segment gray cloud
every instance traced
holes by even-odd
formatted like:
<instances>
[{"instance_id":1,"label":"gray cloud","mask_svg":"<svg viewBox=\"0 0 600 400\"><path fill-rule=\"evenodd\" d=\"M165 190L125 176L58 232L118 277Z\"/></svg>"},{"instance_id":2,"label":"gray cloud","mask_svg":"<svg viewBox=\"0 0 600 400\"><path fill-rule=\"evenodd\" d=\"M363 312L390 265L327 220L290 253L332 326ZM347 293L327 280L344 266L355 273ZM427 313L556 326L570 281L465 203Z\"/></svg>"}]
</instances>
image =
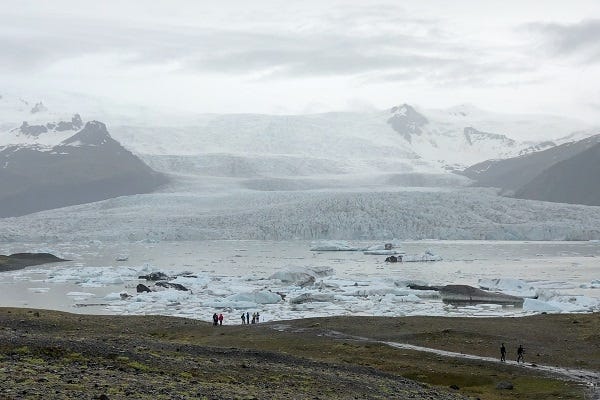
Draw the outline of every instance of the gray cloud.
<instances>
[{"instance_id":1,"label":"gray cloud","mask_svg":"<svg viewBox=\"0 0 600 400\"><path fill-rule=\"evenodd\" d=\"M488 50L453 42L436 21L405 18L394 13L377 12L356 7L345 10L345 14L324 18L327 22L321 30L259 30L254 27L222 28L137 25L125 26L114 20L73 19L62 16L40 16L0 17L0 68L11 72L36 70L60 61L87 55L109 53L122 56L120 62L158 65L176 61L183 70L195 73L258 74L264 79L279 79L292 77L349 76L365 76L386 80L407 80L411 74L447 84L454 81L461 84L468 80L483 82L497 75L510 72L504 63L481 63L481 59L494 58ZM373 27L368 33L364 33L365 27ZM398 26L407 27L399 30Z\"/></svg>"},{"instance_id":2,"label":"gray cloud","mask_svg":"<svg viewBox=\"0 0 600 400\"><path fill-rule=\"evenodd\" d=\"M600 19L590 19L570 24L548 23L533 23L526 26L526 28L541 35L545 47L555 56L576 56L585 62L594 63L600 61Z\"/></svg>"}]
</instances>

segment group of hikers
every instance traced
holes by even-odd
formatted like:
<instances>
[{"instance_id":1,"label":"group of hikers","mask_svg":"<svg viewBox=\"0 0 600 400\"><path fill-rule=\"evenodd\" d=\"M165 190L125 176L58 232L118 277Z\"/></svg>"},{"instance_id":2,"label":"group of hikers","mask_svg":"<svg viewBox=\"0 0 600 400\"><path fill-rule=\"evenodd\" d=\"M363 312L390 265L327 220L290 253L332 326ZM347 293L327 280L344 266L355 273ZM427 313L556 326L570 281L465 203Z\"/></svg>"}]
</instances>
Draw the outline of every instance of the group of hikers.
<instances>
[{"instance_id":1,"label":"group of hikers","mask_svg":"<svg viewBox=\"0 0 600 400\"><path fill-rule=\"evenodd\" d=\"M246 313L242 313L241 316L242 324L250 324L250 323L254 324L259 322L260 315L259 312L256 312L252 314L252 318L250 321L250 315L247 311Z\"/></svg>"},{"instance_id":2,"label":"group of hikers","mask_svg":"<svg viewBox=\"0 0 600 400\"><path fill-rule=\"evenodd\" d=\"M517 363L522 362L524 363L524 352L525 352L523 347L521 343L517 350ZM502 362L506 362L506 349L504 343L501 344L500 350L501 356L500 361Z\"/></svg>"},{"instance_id":3,"label":"group of hikers","mask_svg":"<svg viewBox=\"0 0 600 400\"><path fill-rule=\"evenodd\" d=\"M249 312L244 312L246 313L242 313L241 317L242 321L242 324L250 324L250 323L254 324L259 322L260 316L259 312L256 312L252 314L252 319L250 319L250 315ZM213 325L215 326L219 326L223 324L223 320L224 318L222 313L219 314L215 313L213 315Z\"/></svg>"},{"instance_id":4,"label":"group of hikers","mask_svg":"<svg viewBox=\"0 0 600 400\"><path fill-rule=\"evenodd\" d=\"M215 313L213 315L213 325L216 326L221 325L223 324L223 320L224 318L222 313L219 314Z\"/></svg>"}]
</instances>

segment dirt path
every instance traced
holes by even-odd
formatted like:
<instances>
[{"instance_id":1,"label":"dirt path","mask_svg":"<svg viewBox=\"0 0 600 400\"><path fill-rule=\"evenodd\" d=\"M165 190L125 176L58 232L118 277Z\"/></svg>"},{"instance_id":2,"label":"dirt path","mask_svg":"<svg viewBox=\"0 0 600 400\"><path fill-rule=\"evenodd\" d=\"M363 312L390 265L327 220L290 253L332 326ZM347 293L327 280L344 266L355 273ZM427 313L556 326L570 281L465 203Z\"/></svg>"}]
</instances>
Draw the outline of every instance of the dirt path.
<instances>
[{"instance_id":1,"label":"dirt path","mask_svg":"<svg viewBox=\"0 0 600 400\"><path fill-rule=\"evenodd\" d=\"M600 400L600 372L578 369L559 367L529 363L518 363L515 361L507 361L501 364L507 364L517 367L546 372L556 376L560 376L568 380L584 384L589 388L590 400ZM410 350L430 353L446 357L481 361L493 363L502 363L496 358L486 357L447 351L414 345L403 343L383 341L375 341L378 343L382 343L394 348ZM360 339L371 340L367 338Z\"/></svg>"},{"instance_id":2,"label":"dirt path","mask_svg":"<svg viewBox=\"0 0 600 400\"><path fill-rule=\"evenodd\" d=\"M588 395L590 400L600 400L600 372L588 370L562 367L529 363L519 363L512 361L501 362L498 358L487 357L448 351L432 348L403 343L388 341L383 341L366 337L355 336L336 331L330 331L329 335L333 337L344 338L383 344L395 348L423 352L429 353L445 357L469 360L481 361L498 364L509 365L519 368L524 368L548 373L554 376L557 376L567 380L586 385L588 389Z\"/></svg>"}]
</instances>

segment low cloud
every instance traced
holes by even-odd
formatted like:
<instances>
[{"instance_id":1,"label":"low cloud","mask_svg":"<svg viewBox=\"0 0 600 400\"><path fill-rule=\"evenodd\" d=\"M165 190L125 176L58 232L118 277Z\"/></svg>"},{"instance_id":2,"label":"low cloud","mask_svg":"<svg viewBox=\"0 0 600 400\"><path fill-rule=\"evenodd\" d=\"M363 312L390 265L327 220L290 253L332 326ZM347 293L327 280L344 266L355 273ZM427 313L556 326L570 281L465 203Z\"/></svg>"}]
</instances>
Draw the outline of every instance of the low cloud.
<instances>
[{"instance_id":1,"label":"low cloud","mask_svg":"<svg viewBox=\"0 0 600 400\"><path fill-rule=\"evenodd\" d=\"M588 63L596 63L600 61L600 19L591 19L569 24L553 23L533 23L526 26L526 28L540 35L544 46L553 56L575 56L581 61Z\"/></svg>"},{"instance_id":2,"label":"low cloud","mask_svg":"<svg viewBox=\"0 0 600 400\"><path fill-rule=\"evenodd\" d=\"M145 65L177 64L182 71L200 74L258 75L263 79L284 79L302 77L354 76L362 79L389 80L411 80L423 78L448 84L494 80L495 75L510 73L504 62L482 64L481 59L492 60L497 56L489 50L461 43L446 33L439 22L412 19L382 12L361 13L363 9L348 9L347 14L324 18L322 27L311 29L286 30L244 26L218 28L205 26L187 27L142 24L127 27L114 20L78 19L74 20L63 16L48 16L0 17L0 70L16 73L41 70L57 62L92 55L105 54L109 57L119 56L117 62Z\"/></svg>"}]
</instances>

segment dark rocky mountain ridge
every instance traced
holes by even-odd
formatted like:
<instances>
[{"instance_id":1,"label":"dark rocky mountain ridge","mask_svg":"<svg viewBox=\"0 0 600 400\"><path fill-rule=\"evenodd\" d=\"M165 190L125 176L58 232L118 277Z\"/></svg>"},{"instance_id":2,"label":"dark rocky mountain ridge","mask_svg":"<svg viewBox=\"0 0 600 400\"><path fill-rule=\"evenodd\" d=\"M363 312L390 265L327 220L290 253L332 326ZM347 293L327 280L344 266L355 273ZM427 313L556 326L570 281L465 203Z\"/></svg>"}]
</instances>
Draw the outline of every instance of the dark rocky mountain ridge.
<instances>
[{"instance_id":1,"label":"dark rocky mountain ridge","mask_svg":"<svg viewBox=\"0 0 600 400\"><path fill-rule=\"evenodd\" d=\"M600 134L577 141L567 143L541 151L517 157L500 160L488 160L474 165L459 173L475 181L475 186L494 187L501 188L503 194L521 198L547 201L589 205L600 205L600 191L597 184L600 173Z\"/></svg>"},{"instance_id":2,"label":"dark rocky mountain ridge","mask_svg":"<svg viewBox=\"0 0 600 400\"><path fill-rule=\"evenodd\" d=\"M112 139L103 123L97 121L87 122L81 131L51 148L37 145L11 145L0 149L0 217L18 216L43 210L97 201L119 196L151 192L168 181L164 175L154 171L136 156L120 145L116 140ZM81 119L77 116L70 122L64 122L76 127ZM32 135L52 134L48 131ZM59 122L54 128L59 129Z\"/></svg>"},{"instance_id":3,"label":"dark rocky mountain ridge","mask_svg":"<svg viewBox=\"0 0 600 400\"><path fill-rule=\"evenodd\" d=\"M558 162L541 173L528 183L515 192L515 197L529 199L566 203L600 206L600 162L600 143L597 144L566 160Z\"/></svg>"}]
</instances>

